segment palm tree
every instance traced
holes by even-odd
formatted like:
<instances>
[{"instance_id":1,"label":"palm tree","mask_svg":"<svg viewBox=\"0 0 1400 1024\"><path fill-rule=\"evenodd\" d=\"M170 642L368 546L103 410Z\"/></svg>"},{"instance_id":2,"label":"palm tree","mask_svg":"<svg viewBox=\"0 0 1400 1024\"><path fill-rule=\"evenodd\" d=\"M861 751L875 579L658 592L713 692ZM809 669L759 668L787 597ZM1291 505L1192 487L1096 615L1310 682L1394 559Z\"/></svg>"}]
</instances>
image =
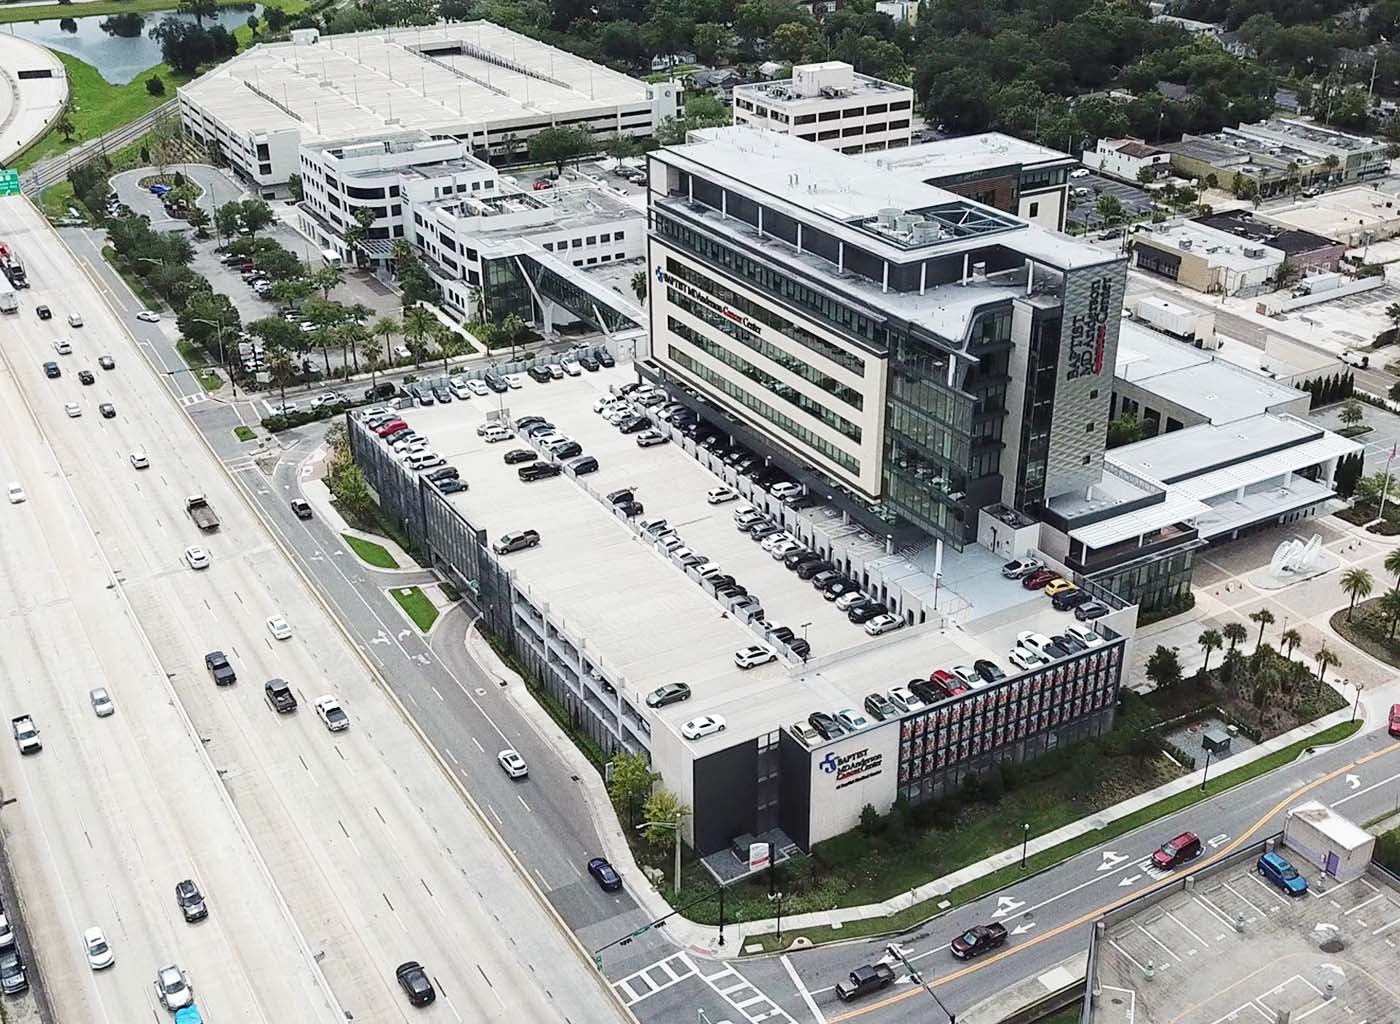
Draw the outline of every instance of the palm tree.
<instances>
[{"instance_id":1,"label":"palm tree","mask_svg":"<svg viewBox=\"0 0 1400 1024\"><path fill-rule=\"evenodd\" d=\"M449 360L462 355L469 349L465 338L455 330L442 325L440 331L436 334L435 341L438 347L439 353L443 357L444 374L449 372Z\"/></svg>"},{"instance_id":2,"label":"palm tree","mask_svg":"<svg viewBox=\"0 0 1400 1024\"><path fill-rule=\"evenodd\" d=\"M1244 625L1238 622L1230 622L1225 625L1221 631L1224 638L1229 641L1229 650L1234 651L1238 643L1246 639L1248 631Z\"/></svg>"},{"instance_id":3,"label":"palm tree","mask_svg":"<svg viewBox=\"0 0 1400 1024\"><path fill-rule=\"evenodd\" d=\"M633 276L631 280L631 285L632 289L637 296L639 302L645 301L647 295L649 282L647 274L645 270L638 270Z\"/></svg>"},{"instance_id":4,"label":"palm tree","mask_svg":"<svg viewBox=\"0 0 1400 1024\"><path fill-rule=\"evenodd\" d=\"M1281 634L1280 639L1281 644L1285 647L1286 656L1291 659L1292 654L1297 647L1301 645L1302 641L1301 634L1295 629L1287 629Z\"/></svg>"},{"instance_id":5,"label":"palm tree","mask_svg":"<svg viewBox=\"0 0 1400 1024\"><path fill-rule=\"evenodd\" d=\"M1315 661L1318 666L1318 682L1323 683L1326 669L1339 664L1339 659L1324 643L1314 654Z\"/></svg>"},{"instance_id":6,"label":"palm tree","mask_svg":"<svg viewBox=\"0 0 1400 1024\"><path fill-rule=\"evenodd\" d=\"M1344 572L1341 578L1342 590L1351 598L1347 614L1347 620L1351 621L1354 608L1357 602L1370 596L1373 588L1373 578L1371 572L1363 568L1355 567Z\"/></svg>"},{"instance_id":7,"label":"palm tree","mask_svg":"<svg viewBox=\"0 0 1400 1024\"><path fill-rule=\"evenodd\" d=\"M1383 563L1383 567L1387 573L1396 577L1396 584L1393 590L1400 591L1400 547L1389 552L1385 558Z\"/></svg>"},{"instance_id":8,"label":"palm tree","mask_svg":"<svg viewBox=\"0 0 1400 1024\"><path fill-rule=\"evenodd\" d=\"M1381 596L1378 602L1381 612L1385 617L1390 619L1389 639L1394 640L1397 626L1400 622L1400 592L1392 590Z\"/></svg>"},{"instance_id":9,"label":"palm tree","mask_svg":"<svg viewBox=\"0 0 1400 1024\"><path fill-rule=\"evenodd\" d=\"M1264 631L1267 625L1272 625L1276 620L1273 614L1267 609L1261 609L1249 614L1248 618L1259 625L1259 636L1256 642L1256 654L1262 644Z\"/></svg>"},{"instance_id":10,"label":"palm tree","mask_svg":"<svg viewBox=\"0 0 1400 1024\"><path fill-rule=\"evenodd\" d=\"M1198 642L1206 656L1201 671L1203 676L1208 670L1209 657L1212 651L1220 649L1224 644L1220 632L1214 629L1206 629L1199 635Z\"/></svg>"},{"instance_id":11,"label":"palm tree","mask_svg":"<svg viewBox=\"0 0 1400 1024\"><path fill-rule=\"evenodd\" d=\"M370 328L372 334L384 340L385 348L386 363L392 363L392 351L390 347L392 337L401 331L401 324L395 317L386 315L376 319Z\"/></svg>"},{"instance_id":12,"label":"palm tree","mask_svg":"<svg viewBox=\"0 0 1400 1024\"><path fill-rule=\"evenodd\" d=\"M338 339L342 348L342 361L343 365L348 354L354 368L354 372L358 372L360 353L366 346L371 337L368 330L362 322L351 319L340 324L336 330Z\"/></svg>"},{"instance_id":13,"label":"palm tree","mask_svg":"<svg viewBox=\"0 0 1400 1024\"><path fill-rule=\"evenodd\" d=\"M409 348L415 351L415 364L421 361L416 352L423 350L424 337L429 334L438 322L434 316L426 309L421 306L415 306L405 312L403 319L404 332L409 340Z\"/></svg>"},{"instance_id":14,"label":"palm tree","mask_svg":"<svg viewBox=\"0 0 1400 1024\"><path fill-rule=\"evenodd\" d=\"M291 353L283 346L268 346L267 352L269 368L273 378L279 385L280 405L284 407L286 403L285 396L285 385L294 372L295 368Z\"/></svg>"},{"instance_id":15,"label":"palm tree","mask_svg":"<svg viewBox=\"0 0 1400 1024\"><path fill-rule=\"evenodd\" d=\"M377 371L383 364L383 359L377 346L367 346L364 352L364 359L366 366L371 373L371 390L377 385Z\"/></svg>"}]
</instances>

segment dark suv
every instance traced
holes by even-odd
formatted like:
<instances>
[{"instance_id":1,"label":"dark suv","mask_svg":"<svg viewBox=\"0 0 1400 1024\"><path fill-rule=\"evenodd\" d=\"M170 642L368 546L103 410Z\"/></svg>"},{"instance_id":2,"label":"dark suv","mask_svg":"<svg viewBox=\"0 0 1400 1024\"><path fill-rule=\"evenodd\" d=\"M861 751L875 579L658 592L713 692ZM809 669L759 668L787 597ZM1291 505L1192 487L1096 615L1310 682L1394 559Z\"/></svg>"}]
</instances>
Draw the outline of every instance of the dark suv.
<instances>
[{"instance_id":1,"label":"dark suv","mask_svg":"<svg viewBox=\"0 0 1400 1024\"><path fill-rule=\"evenodd\" d=\"M186 922L192 922L204 919L208 916L208 909L204 899L196 884L191 880L187 879L177 883L175 890L175 897Z\"/></svg>"},{"instance_id":2,"label":"dark suv","mask_svg":"<svg viewBox=\"0 0 1400 1024\"><path fill-rule=\"evenodd\" d=\"M236 681L236 674L224 652L218 650L207 653L205 659L206 667L217 686L231 685Z\"/></svg>"},{"instance_id":3,"label":"dark suv","mask_svg":"<svg viewBox=\"0 0 1400 1024\"><path fill-rule=\"evenodd\" d=\"M435 991L425 971L417 961L410 961L400 964L396 969L396 977L411 1005L420 1006L431 1004L435 999Z\"/></svg>"},{"instance_id":4,"label":"dark suv","mask_svg":"<svg viewBox=\"0 0 1400 1024\"><path fill-rule=\"evenodd\" d=\"M558 464L537 462L523 466L518 471L519 479L523 482L532 482L560 475L561 468Z\"/></svg>"},{"instance_id":5,"label":"dark suv","mask_svg":"<svg viewBox=\"0 0 1400 1024\"><path fill-rule=\"evenodd\" d=\"M295 711L298 705L297 700L288 683L281 679L273 679L265 682L265 698L269 706L277 713L283 714Z\"/></svg>"}]
</instances>

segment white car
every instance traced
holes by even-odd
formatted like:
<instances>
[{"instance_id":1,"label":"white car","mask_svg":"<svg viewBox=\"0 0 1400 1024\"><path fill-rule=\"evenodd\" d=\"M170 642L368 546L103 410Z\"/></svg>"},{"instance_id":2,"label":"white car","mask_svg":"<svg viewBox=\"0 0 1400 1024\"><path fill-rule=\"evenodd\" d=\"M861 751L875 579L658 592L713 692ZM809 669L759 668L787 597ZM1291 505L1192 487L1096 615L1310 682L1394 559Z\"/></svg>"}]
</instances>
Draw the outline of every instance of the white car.
<instances>
[{"instance_id":1,"label":"white car","mask_svg":"<svg viewBox=\"0 0 1400 1024\"><path fill-rule=\"evenodd\" d=\"M316 409L323 407L332 406L345 400L341 395L333 391L328 391L322 393L312 400L311 404L311 408Z\"/></svg>"},{"instance_id":2,"label":"white car","mask_svg":"<svg viewBox=\"0 0 1400 1024\"><path fill-rule=\"evenodd\" d=\"M82 414L81 406L76 402L67 402L64 406L64 411L69 418L79 418Z\"/></svg>"},{"instance_id":3,"label":"white car","mask_svg":"<svg viewBox=\"0 0 1400 1024\"><path fill-rule=\"evenodd\" d=\"M268 407L274 415L290 416L298 411L297 403L293 402L285 402L280 404L276 404L268 403Z\"/></svg>"},{"instance_id":4,"label":"white car","mask_svg":"<svg viewBox=\"0 0 1400 1024\"><path fill-rule=\"evenodd\" d=\"M654 429L647 429L636 435L636 443L639 448L646 448L665 444L669 442L669 437L661 432Z\"/></svg>"},{"instance_id":5,"label":"white car","mask_svg":"<svg viewBox=\"0 0 1400 1024\"><path fill-rule=\"evenodd\" d=\"M70 342L66 339L57 339L54 343L54 347L56 352L61 355L68 355L72 353L72 347Z\"/></svg>"},{"instance_id":6,"label":"white car","mask_svg":"<svg viewBox=\"0 0 1400 1024\"><path fill-rule=\"evenodd\" d=\"M412 353L410 349L402 344L394 348L393 353L395 358L400 359L408 359L412 358Z\"/></svg>"},{"instance_id":7,"label":"white car","mask_svg":"<svg viewBox=\"0 0 1400 1024\"><path fill-rule=\"evenodd\" d=\"M563 372L570 376L581 376L582 372L581 367L575 362L571 361L567 361L561 364Z\"/></svg>"},{"instance_id":8,"label":"white car","mask_svg":"<svg viewBox=\"0 0 1400 1024\"><path fill-rule=\"evenodd\" d=\"M684 738L692 740L703 738L723 731L726 727L726 721L722 716L714 715L706 715L683 723L681 731Z\"/></svg>"},{"instance_id":9,"label":"white car","mask_svg":"<svg viewBox=\"0 0 1400 1024\"><path fill-rule=\"evenodd\" d=\"M280 615L274 615L266 618L266 624L269 631L274 638L280 640L290 639L292 632L291 628L284 617Z\"/></svg>"},{"instance_id":10,"label":"white car","mask_svg":"<svg viewBox=\"0 0 1400 1024\"><path fill-rule=\"evenodd\" d=\"M519 389L523 388L523 378L518 374L504 374L503 378L510 389Z\"/></svg>"},{"instance_id":11,"label":"white car","mask_svg":"<svg viewBox=\"0 0 1400 1024\"><path fill-rule=\"evenodd\" d=\"M868 635L877 636L899 629L904 625L904 620L889 614L883 614L877 616L866 623L864 628Z\"/></svg>"},{"instance_id":12,"label":"white car","mask_svg":"<svg viewBox=\"0 0 1400 1024\"><path fill-rule=\"evenodd\" d=\"M712 489L708 491L706 497L707 503L714 505L726 503L737 499L738 495L730 488L721 486Z\"/></svg>"},{"instance_id":13,"label":"white car","mask_svg":"<svg viewBox=\"0 0 1400 1024\"><path fill-rule=\"evenodd\" d=\"M772 485L768 490L772 496L780 499L790 497L794 497L802 494L804 489L801 485L790 482L781 482Z\"/></svg>"},{"instance_id":14,"label":"white car","mask_svg":"<svg viewBox=\"0 0 1400 1024\"><path fill-rule=\"evenodd\" d=\"M131 464L137 470L149 468L149 463L148 458L144 453L132 452L129 456Z\"/></svg>"},{"instance_id":15,"label":"white car","mask_svg":"<svg viewBox=\"0 0 1400 1024\"><path fill-rule=\"evenodd\" d=\"M1088 626L1077 623L1072 623L1065 628L1065 633L1090 648L1101 646L1105 643L1104 638Z\"/></svg>"},{"instance_id":16,"label":"white car","mask_svg":"<svg viewBox=\"0 0 1400 1024\"><path fill-rule=\"evenodd\" d=\"M772 648L766 645L756 644L744 648L735 652L734 659L736 666L741 669L747 669L761 665L776 659L776 655Z\"/></svg>"},{"instance_id":17,"label":"white car","mask_svg":"<svg viewBox=\"0 0 1400 1024\"><path fill-rule=\"evenodd\" d=\"M159 314L150 310L142 310L135 315L137 320L149 323L157 323L161 319Z\"/></svg>"},{"instance_id":18,"label":"white car","mask_svg":"<svg viewBox=\"0 0 1400 1024\"><path fill-rule=\"evenodd\" d=\"M104 688L95 688L90 691L90 701L96 717L108 717L114 714L115 708L109 692Z\"/></svg>"},{"instance_id":19,"label":"white car","mask_svg":"<svg viewBox=\"0 0 1400 1024\"><path fill-rule=\"evenodd\" d=\"M856 604L867 599L867 595L861 591L857 590L840 596L835 602L836 608L841 611L846 611Z\"/></svg>"},{"instance_id":20,"label":"white car","mask_svg":"<svg viewBox=\"0 0 1400 1024\"><path fill-rule=\"evenodd\" d=\"M785 539L772 547L769 553L774 560L779 560L783 559L788 555L803 550L803 545L794 540L789 539Z\"/></svg>"},{"instance_id":21,"label":"white car","mask_svg":"<svg viewBox=\"0 0 1400 1024\"><path fill-rule=\"evenodd\" d=\"M610 395L604 395L595 400L592 407L593 412L601 414L609 410L616 404L616 399Z\"/></svg>"},{"instance_id":22,"label":"white car","mask_svg":"<svg viewBox=\"0 0 1400 1024\"><path fill-rule=\"evenodd\" d=\"M564 371L562 365L558 363L549 363L545 368L551 377L556 380L564 378Z\"/></svg>"},{"instance_id":23,"label":"white car","mask_svg":"<svg viewBox=\"0 0 1400 1024\"><path fill-rule=\"evenodd\" d=\"M1031 631L1023 631L1017 634L1017 644L1043 656L1045 648L1049 647L1052 642L1048 636Z\"/></svg>"},{"instance_id":24,"label":"white car","mask_svg":"<svg viewBox=\"0 0 1400 1024\"><path fill-rule=\"evenodd\" d=\"M75 328L81 328L84 324L82 316L77 313L70 313L67 317L67 321L70 327Z\"/></svg>"},{"instance_id":25,"label":"white car","mask_svg":"<svg viewBox=\"0 0 1400 1024\"><path fill-rule=\"evenodd\" d=\"M459 378L449 381L449 389L455 398L462 400L467 400L472 394L468 382Z\"/></svg>"},{"instance_id":26,"label":"white car","mask_svg":"<svg viewBox=\"0 0 1400 1024\"><path fill-rule=\"evenodd\" d=\"M210 557L206 550L199 546L190 546L185 549L184 558L191 569L198 570L207 569L210 564Z\"/></svg>"},{"instance_id":27,"label":"white car","mask_svg":"<svg viewBox=\"0 0 1400 1024\"><path fill-rule=\"evenodd\" d=\"M99 970L110 967L114 964L115 960L114 954L101 928L93 926L83 932L83 942L88 962L92 970Z\"/></svg>"},{"instance_id":28,"label":"white car","mask_svg":"<svg viewBox=\"0 0 1400 1024\"><path fill-rule=\"evenodd\" d=\"M1015 647L1008 653L1008 660L1018 668L1024 671L1030 671L1048 664L1047 660L1037 653L1022 647Z\"/></svg>"},{"instance_id":29,"label":"white car","mask_svg":"<svg viewBox=\"0 0 1400 1024\"><path fill-rule=\"evenodd\" d=\"M1078 179L1089 176L1091 172L1088 169L1080 168L1070 172L1069 177Z\"/></svg>"},{"instance_id":30,"label":"white car","mask_svg":"<svg viewBox=\"0 0 1400 1024\"><path fill-rule=\"evenodd\" d=\"M497 756L498 763L508 776L512 778L525 778L528 774L528 767L524 759L514 749L506 749L499 752Z\"/></svg>"},{"instance_id":31,"label":"white car","mask_svg":"<svg viewBox=\"0 0 1400 1024\"><path fill-rule=\"evenodd\" d=\"M20 483L12 481L8 485L7 491L8 495L8 499L11 504L18 504L26 501L26 495L24 490Z\"/></svg>"},{"instance_id":32,"label":"white car","mask_svg":"<svg viewBox=\"0 0 1400 1024\"><path fill-rule=\"evenodd\" d=\"M765 551L770 551L777 545L794 539L791 535L784 532L779 532L765 538L760 541L760 548Z\"/></svg>"},{"instance_id":33,"label":"white car","mask_svg":"<svg viewBox=\"0 0 1400 1024\"><path fill-rule=\"evenodd\" d=\"M15 940L13 930L5 915L0 914L0 948L4 948L13 947Z\"/></svg>"},{"instance_id":34,"label":"white car","mask_svg":"<svg viewBox=\"0 0 1400 1024\"><path fill-rule=\"evenodd\" d=\"M348 716L343 710L338 701L333 695L324 695L315 701L316 712L326 726L329 731L335 732L347 729L350 723Z\"/></svg>"},{"instance_id":35,"label":"white car","mask_svg":"<svg viewBox=\"0 0 1400 1024\"><path fill-rule=\"evenodd\" d=\"M193 1000L192 988L186 973L175 964L162 966L158 971L155 983L158 999L167 1010L173 1011L181 1009L192 1004Z\"/></svg>"},{"instance_id":36,"label":"white car","mask_svg":"<svg viewBox=\"0 0 1400 1024\"><path fill-rule=\"evenodd\" d=\"M490 389L482 380L473 378L466 381L466 388L474 395L480 397L485 397L491 394Z\"/></svg>"},{"instance_id":37,"label":"white car","mask_svg":"<svg viewBox=\"0 0 1400 1024\"><path fill-rule=\"evenodd\" d=\"M870 724L868 719L856 709L846 708L837 711L835 715L836 721L849 733L853 733L865 728Z\"/></svg>"},{"instance_id":38,"label":"white car","mask_svg":"<svg viewBox=\"0 0 1400 1024\"><path fill-rule=\"evenodd\" d=\"M907 712L925 707L924 702L905 687L896 687L889 692L889 701L902 712Z\"/></svg>"}]
</instances>

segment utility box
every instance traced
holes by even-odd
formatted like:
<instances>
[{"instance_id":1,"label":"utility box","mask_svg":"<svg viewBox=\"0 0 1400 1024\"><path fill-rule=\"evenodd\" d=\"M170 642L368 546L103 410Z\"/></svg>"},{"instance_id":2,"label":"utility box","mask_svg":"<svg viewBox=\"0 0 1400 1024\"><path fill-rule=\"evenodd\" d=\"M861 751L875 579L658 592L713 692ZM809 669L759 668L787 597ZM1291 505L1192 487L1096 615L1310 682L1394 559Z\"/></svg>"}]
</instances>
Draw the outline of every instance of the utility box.
<instances>
[{"instance_id":1,"label":"utility box","mask_svg":"<svg viewBox=\"0 0 1400 1024\"><path fill-rule=\"evenodd\" d=\"M1350 820L1317 801L1307 801L1289 810L1284 826L1283 844L1338 881L1348 881L1364 873L1372 858L1375 838Z\"/></svg>"},{"instance_id":2,"label":"utility box","mask_svg":"<svg viewBox=\"0 0 1400 1024\"><path fill-rule=\"evenodd\" d=\"M1225 729L1214 728L1208 730L1202 734L1202 746L1204 750L1209 750L1214 757L1229 753L1232 737Z\"/></svg>"},{"instance_id":3,"label":"utility box","mask_svg":"<svg viewBox=\"0 0 1400 1024\"><path fill-rule=\"evenodd\" d=\"M1134 309L1135 318L1159 331L1206 349L1214 349L1220 347L1215 332L1215 317L1213 312L1191 309L1154 296L1136 301Z\"/></svg>"}]
</instances>

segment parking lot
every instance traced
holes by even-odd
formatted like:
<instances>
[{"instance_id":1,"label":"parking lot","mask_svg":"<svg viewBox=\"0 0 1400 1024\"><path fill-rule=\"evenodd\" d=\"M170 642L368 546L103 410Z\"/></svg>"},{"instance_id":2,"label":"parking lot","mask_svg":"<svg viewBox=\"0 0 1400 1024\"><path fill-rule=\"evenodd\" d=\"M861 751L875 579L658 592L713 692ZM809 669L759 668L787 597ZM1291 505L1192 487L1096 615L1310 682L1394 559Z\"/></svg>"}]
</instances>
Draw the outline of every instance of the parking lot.
<instances>
[{"instance_id":1,"label":"parking lot","mask_svg":"<svg viewBox=\"0 0 1400 1024\"><path fill-rule=\"evenodd\" d=\"M1122 221L1130 221L1150 214L1152 210L1152 197L1147 191L1129 184L1092 173L1084 177L1070 179L1070 208L1068 216L1069 221L1086 225L1092 231L1104 226L1104 220L1097 211L1096 205L1100 195L1113 195L1120 201L1123 210ZM1087 194L1078 192L1081 188L1087 190Z\"/></svg>"},{"instance_id":2,"label":"parking lot","mask_svg":"<svg viewBox=\"0 0 1400 1024\"><path fill-rule=\"evenodd\" d=\"M1400 1001L1392 985L1400 960L1395 942L1400 926L1400 893L1368 874L1341 885L1330 879L1323 883L1298 855L1283 847L1282 852L1308 876L1309 892L1289 897L1254 871L1254 856L1199 879L1193 891L1178 892L1110 926L1099 946L1098 980L1104 992L1095 1019L1118 1024L1276 1024L1285 1011L1293 1023L1307 1019L1314 1024L1358 1024L1394 1020Z\"/></svg>"}]
</instances>

